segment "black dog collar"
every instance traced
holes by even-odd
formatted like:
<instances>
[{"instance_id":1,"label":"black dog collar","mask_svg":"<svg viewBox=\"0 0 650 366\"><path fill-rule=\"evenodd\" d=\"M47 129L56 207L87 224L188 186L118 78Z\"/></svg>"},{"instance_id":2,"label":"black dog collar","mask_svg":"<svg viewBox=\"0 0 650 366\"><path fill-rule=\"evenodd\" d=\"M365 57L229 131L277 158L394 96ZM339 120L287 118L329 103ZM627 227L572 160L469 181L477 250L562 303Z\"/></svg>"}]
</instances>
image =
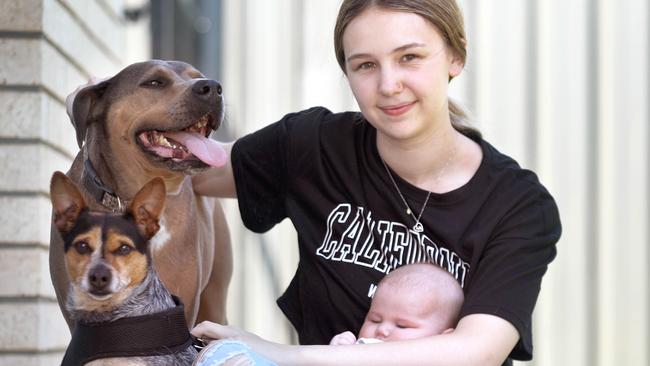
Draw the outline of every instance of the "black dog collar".
<instances>
[{"instance_id":1,"label":"black dog collar","mask_svg":"<svg viewBox=\"0 0 650 366\"><path fill-rule=\"evenodd\" d=\"M91 194L97 202L114 212L121 212L125 210L128 202L120 199L120 198L114 190L104 184L100 177L97 174L91 161L87 157L84 161L84 166L81 179L84 186L85 190Z\"/></svg>"},{"instance_id":2,"label":"black dog collar","mask_svg":"<svg viewBox=\"0 0 650 366\"><path fill-rule=\"evenodd\" d=\"M61 366L74 366L81 365L96 359L115 357L153 356L173 354L181 351L193 345L184 315L184 306L177 297L173 296L176 306L162 312L110 321L93 323L77 322L69 345L62 362Z\"/></svg>"}]
</instances>

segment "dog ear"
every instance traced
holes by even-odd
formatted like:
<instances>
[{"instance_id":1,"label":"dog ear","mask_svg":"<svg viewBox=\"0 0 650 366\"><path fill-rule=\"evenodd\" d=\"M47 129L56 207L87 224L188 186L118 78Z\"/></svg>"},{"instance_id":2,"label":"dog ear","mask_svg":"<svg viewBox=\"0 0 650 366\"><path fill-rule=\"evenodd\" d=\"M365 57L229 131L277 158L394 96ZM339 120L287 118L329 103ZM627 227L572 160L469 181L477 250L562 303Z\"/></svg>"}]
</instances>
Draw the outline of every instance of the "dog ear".
<instances>
[{"instance_id":1,"label":"dog ear","mask_svg":"<svg viewBox=\"0 0 650 366\"><path fill-rule=\"evenodd\" d=\"M52 177L50 187L50 197L52 202L54 213L53 221L58 230L63 233L68 232L75 224L81 212L87 206L83 197L73 182L62 172L56 171Z\"/></svg>"},{"instance_id":2,"label":"dog ear","mask_svg":"<svg viewBox=\"0 0 650 366\"><path fill-rule=\"evenodd\" d=\"M156 177L143 186L133 199L131 204L127 211L134 217L140 232L147 240L154 236L159 229L159 220L165 205L166 194L166 190L164 182L160 177Z\"/></svg>"},{"instance_id":3,"label":"dog ear","mask_svg":"<svg viewBox=\"0 0 650 366\"><path fill-rule=\"evenodd\" d=\"M76 132L76 137L79 148L81 148L85 140L87 129L90 123L98 118L102 112L99 103L107 88L110 85L111 79L109 79L86 87L77 92L72 103L72 114L68 113Z\"/></svg>"}]
</instances>

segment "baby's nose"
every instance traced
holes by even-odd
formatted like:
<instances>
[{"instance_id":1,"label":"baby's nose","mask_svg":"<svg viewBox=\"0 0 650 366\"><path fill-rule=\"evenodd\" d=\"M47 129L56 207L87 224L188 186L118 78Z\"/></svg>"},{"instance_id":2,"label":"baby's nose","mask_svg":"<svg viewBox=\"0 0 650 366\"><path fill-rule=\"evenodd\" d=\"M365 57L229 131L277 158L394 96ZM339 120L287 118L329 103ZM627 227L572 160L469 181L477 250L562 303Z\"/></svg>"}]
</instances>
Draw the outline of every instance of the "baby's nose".
<instances>
[{"instance_id":1,"label":"baby's nose","mask_svg":"<svg viewBox=\"0 0 650 366\"><path fill-rule=\"evenodd\" d=\"M391 332L391 328L389 325L385 324L381 324L377 327L376 336L379 339L384 339L388 338Z\"/></svg>"}]
</instances>

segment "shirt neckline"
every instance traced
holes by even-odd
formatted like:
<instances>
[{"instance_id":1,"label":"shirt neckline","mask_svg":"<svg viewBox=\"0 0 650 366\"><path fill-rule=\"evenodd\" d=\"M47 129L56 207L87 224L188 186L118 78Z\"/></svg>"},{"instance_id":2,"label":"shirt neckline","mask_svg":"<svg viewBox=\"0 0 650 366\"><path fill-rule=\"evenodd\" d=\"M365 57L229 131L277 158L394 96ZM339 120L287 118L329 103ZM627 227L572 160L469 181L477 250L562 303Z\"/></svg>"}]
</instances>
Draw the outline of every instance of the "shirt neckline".
<instances>
[{"instance_id":1,"label":"shirt neckline","mask_svg":"<svg viewBox=\"0 0 650 366\"><path fill-rule=\"evenodd\" d=\"M473 190L480 186L480 182L484 180L487 174L487 163L490 153L486 143L482 138L475 138L467 136L480 145L482 152L482 157L478 168L470 180L460 187L445 193L439 193L431 192L427 206L452 204L465 199L470 196ZM366 134L370 148L370 156L373 162L373 168L383 181L395 191L395 188L383 165L377 148L376 137L377 131L369 122L363 121L369 132ZM388 166L399 189L404 196L411 201L423 203L428 192L413 185L401 177ZM397 196L397 192L391 192Z\"/></svg>"}]
</instances>

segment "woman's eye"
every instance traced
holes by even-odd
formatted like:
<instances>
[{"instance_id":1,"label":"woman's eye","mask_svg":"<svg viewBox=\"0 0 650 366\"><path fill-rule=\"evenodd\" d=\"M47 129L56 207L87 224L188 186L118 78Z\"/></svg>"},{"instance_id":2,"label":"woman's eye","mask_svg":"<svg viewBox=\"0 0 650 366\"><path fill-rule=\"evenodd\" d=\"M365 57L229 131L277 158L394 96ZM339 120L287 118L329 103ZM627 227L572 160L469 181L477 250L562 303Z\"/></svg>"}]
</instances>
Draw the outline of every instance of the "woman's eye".
<instances>
[{"instance_id":1,"label":"woman's eye","mask_svg":"<svg viewBox=\"0 0 650 366\"><path fill-rule=\"evenodd\" d=\"M84 241L79 241L74 244L74 247L77 252L82 255L87 254L91 252L91 249L88 243Z\"/></svg>"},{"instance_id":2,"label":"woman's eye","mask_svg":"<svg viewBox=\"0 0 650 366\"><path fill-rule=\"evenodd\" d=\"M116 251L116 254L119 255L128 255L133 249L132 247L126 244L122 244Z\"/></svg>"},{"instance_id":3,"label":"woman's eye","mask_svg":"<svg viewBox=\"0 0 650 366\"><path fill-rule=\"evenodd\" d=\"M371 62L366 62L359 64L356 68L356 70L369 70L374 68L375 66L375 64Z\"/></svg>"},{"instance_id":4,"label":"woman's eye","mask_svg":"<svg viewBox=\"0 0 650 366\"><path fill-rule=\"evenodd\" d=\"M402 62L409 62L414 60L418 58L418 56L413 54L407 54L401 57L401 59Z\"/></svg>"}]
</instances>

